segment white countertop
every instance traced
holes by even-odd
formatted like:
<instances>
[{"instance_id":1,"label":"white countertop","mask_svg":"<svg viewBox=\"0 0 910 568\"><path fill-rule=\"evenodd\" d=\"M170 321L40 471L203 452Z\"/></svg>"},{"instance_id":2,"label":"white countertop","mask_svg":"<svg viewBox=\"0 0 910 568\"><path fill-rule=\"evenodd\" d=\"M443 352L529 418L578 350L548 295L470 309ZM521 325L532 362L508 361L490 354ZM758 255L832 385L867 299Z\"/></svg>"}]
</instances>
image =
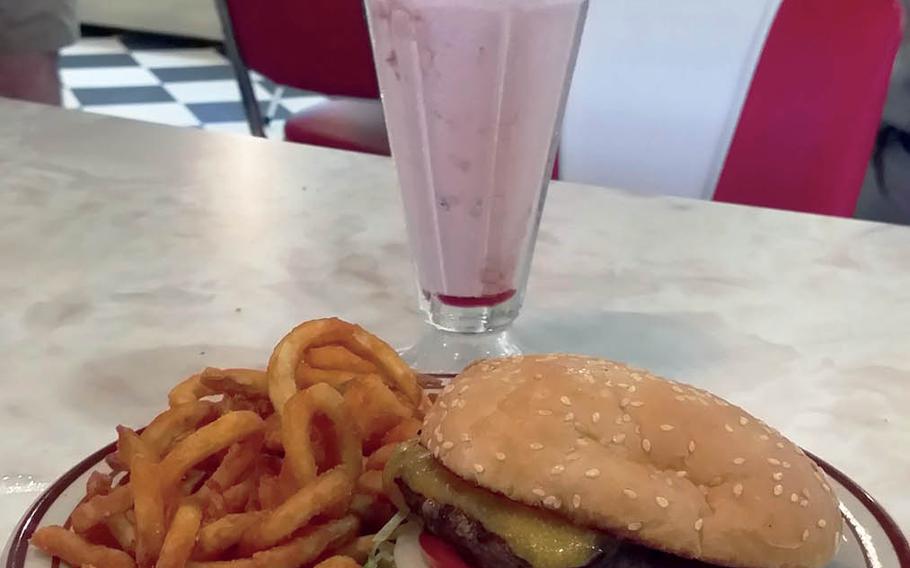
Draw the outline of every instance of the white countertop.
<instances>
[{"instance_id":1,"label":"white countertop","mask_svg":"<svg viewBox=\"0 0 910 568\"><path fill-rule=\"evenodd\" d=\"M273 343L300 320L336 314L362 324L398 346L415 338L420 328L393 167L387 159L228 135L158 126L0 101L0 429L0 538L5 538L38 491L86 455L114 439L115 424L141 425L165 406L167 389L184 375L203 366L264 365ZM611 356L706 387L744 406L853 477L884 504L904 528L910 527L910 304L910 232L908 228L668 198L643 198L616 190L555 183L547 203L526 305L515 333L535 350L566 350Z\"/></svg>"}]
</instances>

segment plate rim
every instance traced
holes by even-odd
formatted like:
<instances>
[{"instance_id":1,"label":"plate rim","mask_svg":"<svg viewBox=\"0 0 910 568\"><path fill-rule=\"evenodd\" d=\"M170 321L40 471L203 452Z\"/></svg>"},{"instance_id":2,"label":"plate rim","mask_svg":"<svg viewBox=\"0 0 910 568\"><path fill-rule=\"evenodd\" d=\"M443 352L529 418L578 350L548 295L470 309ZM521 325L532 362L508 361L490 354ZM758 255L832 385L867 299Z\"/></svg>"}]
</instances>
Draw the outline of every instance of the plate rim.
<instances>
[{"instance_id":1,"label":"plate rim","mask_svg":"<svg viewBox=\"0 0 910 568\"><path fill-rule=\"evenodd\" d=\"M4 568L24 568L31 538L49 508L65 490L72 486L77 479L94 468L116 449L116 442L111 442L83 459L52 483L32 504L27 510L11 535ZM891 515L865 490L840 470L811 452L804 452L821 467L825 472L846 489L872 514L883 530L896 554L900 568L910 568L910 544Z\"/></svg>"}]
</instances>

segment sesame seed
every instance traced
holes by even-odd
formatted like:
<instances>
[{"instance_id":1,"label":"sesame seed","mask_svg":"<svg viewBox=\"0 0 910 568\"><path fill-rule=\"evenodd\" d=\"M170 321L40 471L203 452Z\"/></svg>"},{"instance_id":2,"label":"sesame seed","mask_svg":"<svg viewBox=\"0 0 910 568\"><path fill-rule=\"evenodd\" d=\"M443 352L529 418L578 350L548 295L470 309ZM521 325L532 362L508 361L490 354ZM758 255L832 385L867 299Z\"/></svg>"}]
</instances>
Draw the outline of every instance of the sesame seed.
<instances>
[{"instance_id":1,"label":"sesame seed","mask_svg":"<svg viewBox=\"0 0 910 568\"><path fill-rule=\"evenodd\" d=\"M450 384L445 387L444 386L443 392L444 394L448 394L452 392L454 389L455 388L454 385Z\"/></svg>"},{"instance_id":2,"label":"sesame seed","mask_svg":"<svg viewBox=\"0 0 910 568\"><path fill-rule=\"evenodd\" d=\"M763 441L767 441L769 440L769 436L765 434L761 434L760 436L759 434L759 439Z\"/></svg>"},{"instance_id":3,"label":"sesame seed","mask_svg":"<svg viewBox=\"0 0 910 568\"><path fill-rule=\"evenodd\" d=\"M636 382L640 382L642 381L642 377L639 374L635 373L631 373L630 375L632 379L636 381Z\"/></svg>"},{"instance_id":4,"label":"sesame seed","mask_svg":"<svg viewBox=\"0 0 910 568\"><path fill-rule=\"evenodd\" d=\"M784 446L783 442L778 442L774 445L776 445L776 447L780 449L784 449L785 446Z\"/></svg>"},{"instance_id":5,"label":"sesame seed","mask_svg":"<svg viewBox=\"0 0 910 568\"><path fill-rule=\"evenodd\" d=\"M738 457L734 459L733 462L735 465L741 465L745 463L745 459L741 457Z\"/></svg>"},{"instance_id":6,"label":"sesame seed","mask_svg":"<svg viewBox=\"0 0 910 568\"><path fill-rule=\"evenodd\" d=\"M541 416L548 416L553 414L554 413L550 410L546 409L541 409L537 411L537 414Z\"/></svg>"},{"instance_id":7,"label":"sesame seed","mask_svg":"<svg viewBox=\"0 0 910 568\"><path fill-rule=\"evenodd\" d=\"M773 491L773 495L778 496L779 496L783 493L783 489L782 485L778 484L774 486Z\"/></svg>"},{"instance_id":8,"label":"sesame seed","mask_svg":"<svg viewBox=\"0 0 910 568\"><path fill-rule=\"evenodd\" d=\"M792 493L790 497L790 501L793 503L797 503L799 501L799 497L796 493Z\"/></svg>"},{"instance_id":9,"label":"sesame seed","mask_svg":"<svg viewBox=\"0 0 910 568\"><path fill-rule=\"evenodd\" d=\"M804 499L800 501L800 506L804 508L808 506L809 501L805 499Z\"/></svg>"},{"instance_id":10,"label":"sesame seed","mask_svg":"<svg viewBox=\"0 0 910 568\"><path fill-rule=\"evenodd\" d=\"M682 395L678 395L674 397L676 401L684 402L686 401L686 397Z\"/></svg>"},{"instance_id":11,"label":"sesame seed","mask_svg":"<svg viewBox=\"0 0 910 568\"><path fill-rule=\"evenodd\" d=\"M749 423L749 420L745 417L740 415L739 420L740 425L745 426Z\"/></svg>"},{"instance_id":12,"label":"sesame seed","mask_svg":"<svg viewBox=\"0 0 910 568\"><path fill-rule=\"evenodd\" d=\"M571 406L571 401L568 396L561 396L559 400L563 405L567 406Z\"/></svg>"},{"instance_id":13,"label":"sesame seed","mask_svg":"<svg viewBox=\"0 0 910 568\"><path fill-rule=\"evenodd\" d=\"M623 494L627 497L631 499L636 499L638 495L637 494L634 490L630 489L623 489Z\"/></svg>"},{"instance_id":14,"label":"sesame seed","mask_svg":"<svg viewBox=\"0 0 910 568\"><path fill-rule=\"evenodd\" d=\"M802 541L805 542L808 540L810 534L808 529L807 529L803 531L802 536Z\"/></svg>"},{"instance_id":15,"label":"sesame seed","mask_svg":"<svg viewBox=\"0 0 910 568\"><path fill-rule=\"evenodd\" d=\"M459 394L463 394L469 390L470 386L471 385L464 385L459 390Z\"/></svg>"},{"instance_id":16,"label":"sesame seed","mask_svg":"<svg viewBox=\"0 0 910 568\"><path fill-rule=\"evenodd\" d=\"M669 424L663 424L659 426L660 430L665 432L674 430L674 426Z\"/></svg>"},{"instance_id":17,"label":"sesame seed","mask_svg":"<svg viewBox=\"0 0 910 568\"><path fill-rule=\"evenodd\" d=\"M736 497L738 497L742 495L743 491L743 485L739 483L738 483L733 486L733 492Z\"/></svg>"},{"instance_id":18,"label":"sesame seed","mask_svg":"<svg viewBox=\"0 0 910 568\"><path fill-rule=\"evenodd\" d=\"M474 464L474 469L478 474L484 472L484 467L480 464Z\"/></svg>"},{"instance_id":19,"label":"sesame seed","mask_svg":"<svg viewBox=\"0 0 910 568\"><path fill-rule=\"evenodd\" d=\"M630 404L631 400L627 397L626 398L622 398L620 402L620 408L624 408Z\"/></svg>"},{"instance_id":20,"label":"sesame seed","mask_svg":"<svg viewBox=\"0 0 910 568\"><path fill-rule=\"evenodd\" d=\"M621 416L617 416L614 421L615 424L618 425L622 425L622 418Z\"/></svg>"},{"instance_id":21,"label":"sesame seed","mask_svg":"<svg viewBox=\"0 0 910 568\"><path fill-rule=\"evenodd\" d=\"M823 519L819 519L817 523L817 526L820 528L825 528L827 524L827 522Z\"/></svg>"},{"instance_id":22,"label":"sesame seed","mask_svg":"<svg viewBox=\"0 0 910 568\"><path fill-rule=\"evenodd\" d=\"M551 470L551 474L556 475L560 474L565 471L565 466L559 464L554 466Z\"/></svg>"},{"instance_id":23,"label":"sesame seed","mask_svg":"<svg viewBox=\"0 0 910 568\"><path fill-rule=\"evenodd\" d=\"M727 432L731 433L735 431L734 430L729 424L724 424L724 428Z\"/></svg>"},{"instance_id":24,"label":"sesame seed","mask_svg":"<svg viewBox=\"0 0 910 568\"><path fill-rule=\"evenodd\" d=\"M576 443L580 446L585 447L589 445L591 443L585 438L577 438Z\"/></svg>"},{"instance_id":25,"label":"sesame seed","mask_svg":"<svg viewBox=\"0 0 910 568\"><path fill-rule=\"evenodd\" d=\"M641 445L643 450L647 453L651 451L651 442L646 438L642 440Z\"/></svg>"},{"instance_id":26,"label":"sesame seed","mask_svg":"<svg viewBox=\"0 0 910 568\"><path fill-rule=\"evenodd\" d=\"M581 496L578 494L574 494L572 498L573 507L577 509L578 508L580 507L581 503Z\"/></svg>"},{"instance_id":27,"label":"sesame seed","mask_svg":"<svg viewBox=\"0 0 910 568\"><path fill-rule=\"evenodd\" d=\"M780 481L783 477L783 473L781 472L774 472L772 475L772 479L776 481Z\"/></svg>"},{"instance_id":28,"label":"sesame seed","mask_svg":"<svg viewBox=\"0 0 910 568\"><path fill-rule=\"evenodd\" d=\"M567 457L568 462L569 461L576 461L582 457L576 452L572 453L570 453Z\"/></svg>"},{"instance_id":29,"label":"sesame seed","mask_svg":"<svg viewBox=\"0 0 910 568\"><path fill-rule=\"evenodd\" d=\"M570 412L564 416L564 421L567 422L573 421L575 417L574 413Z\"/></svg>"},{"instance_id":30,"label":"sesame seed","mask_svg":"<svg viewBox=\"0 0 910 568\"><path fill-rule=\"evenodd\" d=\"M703 526L703 518L699 518L695 521L694 525L694 529L697 531L701 531Z\"/></svg>"},{"instance_id":31,"label":"sesame seed","mask_svg":"<svg viewBox=\"0 0 910 568\"><path fill-rule=\"evenodd\" d=\"M782 465L785 469L789 469L791 468L791 464L788 462L783 460Z\"/></svg>"},{"instance_id":32,"label":"sesame seed","mask_svg":"<svg viewBox=\"0 0 910 568\"><path fill-rule=\"evenodd\" d=\"M466 405L466 401L464 399L460 399L456 401L456 403L458 407L463 409Z\"/></svg>"},{"instance_id":33,"label":"sesame seed","mask_svg":"<svg viewBox=\"0 0 910 568\"><path fill-rule=\"evenodd\" d=\"M627 524L627 529L630 531L637 531L641 529L642 527L642 523L640 522L635 522Z\"/></svg>"},{"instance_id":34,"label":"sesame seed","mask_svg":"<svg viewBox=\"0 0 910 568\"><path fill-rule=\"evenodd\" d=\"M688 474L688 472L684 470L680 470L676 472L676 476L680 478L685 478Z\"/></svg>"},{"instance_id":35,"label":"sesame seed","mask_svg":"<svg viewBox=\"0 0 910 568\"><path fill-rule=\"evenodd\" d=\"M541 488L536 488L532 490L533 494L540 497L544 497L547 493Z\"/></svg>"},{"instance_id":36,"label":"sesame seed","mask_svg":"<svg viewBox=\"0 0 910 568\"><path fill-rule=\"evenodd\" d=\"M626 383L618 383L617 386L621 388L625 389L629 388L629 385Z\"/></svg>"},{"instance_id":37,"label":"sesame seed","mask_svg":"<svg viewBox=\"0 0 910 568\"><path fill-rule=\"evenodd\" d=\"M644 405L644 402L642 401L632 401L630 404L630 406L638 408Z\"/></svg>"},{"instance_id":38,"label":"sesame seed","mask_svg":"<svg viewBox=\"0 0 910 568\"><path fill-rule=\"evenodd\" d=\"M802 493L807 499L811 498L811 495L808 489L806 488L805 487L802 491Z\"/></svg>"},{"instance_id":39,"label":"sesame seed","mask_svg":"<svg viewBox=\"0 0 910 568\"><path fill-rule=\"evenodd\" d=\"M832 492L830 487L827 483L823 483L822 486L824 490L828 493Z\"/></svg>"},{"instance_id":40,"label":"sesame seed","mask_svg":"<svg viewBox=\"0 0 910 568\"><path fill-rule=\"evenodd\" d=\"M657 496L655 499L656 503L662 508L666 508L669 507L669 502L666 498L661 496Z\"/></svg>"},{"instance_id":41,"label":"sesame seed","mask_svg":"<svg viewBox=\"0 0 910 568\"><path fill-rule=\"evenodd\" d=\"M542 374L538 373L539 374L536 374L532 377L536 380L541 380L544 378Z\"/></svg>"},{"instance_id":42,"label":"sesame seed","mask_svg":"<svg viewBox=\"0 0 910 568\"><path fill-rule=\"evenodd\" d=\"M689 453L694 453L695 449L696 449L696 445L694 441L690 441L688 445L688 449Z\"/></svg>"},{"instance_id":43,"label":"sesame seed","mask_svg":"<svg viewBox=\"0 0 910 568\"><path fill-rule=\"evenodd\" d=\"M673 387L672 385L672 390L677 393L683 394L684 392L684 390L680 387L678 385L674 385Z\"/></svg>"},{"instance_id":44,"label":"sesame seed","mask_svg":"<svg viewBox=\"0 0 910 568\"><path fill-rule=\"evenodd\" d=\"M767 461L769 464L777 466L780 466L781 464L780 460L779 460L775 458L768 458Z\"/></svg>"},{"instance_id":45,"label":"sesame seed","mask_svg":"<svg viewBox=\"0 0 910 568\"><path fill-rule=\"evenodd\" d=\"M594 412L592 415L592 422L596 424L597 423L600 421L601 416L599 412Z\"/></svg>"},{"instance_id":46,"label":"sesame seed","mask_svg":"<svg viewBox=\"0 0 910 568\"><path fill-rule=\"evenodd\" d=\"M544 446L540 443L535 442L529 444L529 448L532 450L541 450Z\"/></svg>"},{"instance_id":47,"label":"sesame seed","mask_svg":"<svg viewBox=\"0 0 910 568\"><path fill-rule=\"evenodd\" d=\"M437 446L436 448L435 446L433 453L434 457L438 458L441 450L439 446Z\"/></svg>"},{"instance_id":48,"label":"sesame seed","mask_svg":"<svg viewBox=\"0 0 910 568\"><path fill-rule=\"evenodd\" d=\"M666 478L665 481L667 485L671 487L673 486L673 482L671 478Z\"/></svg>"},{"instance_id":49,"label":"sesame seed","mask_svg":"<svg viewBox=\"0 0 910 568\"><path fill-rule=\"evenodd\" d=\"M442 431L437 430L436 433L436 438L437 442L442 442L443 440L443 434L440 432Z\"/></svg>"},{"instance_id":50,"label":"sesame seed","mask_svg":"<svg viewBox=\"0 0 910 568\"><path fill-rule=\"evenodd\" d=\"M621 418L624 423L628 423L631 422L631 416L628 414L623 414Z\"/></svg>"},{"instance_id":51,"label":"sesame seed","mask_svg":"<svg viewBox=\"0 0 910 568\"><path fill-rule=\"evenodd\" d=\"M585 477L592 479L596 478L600 476L600 470L596 468L591 468L593 469L588 469L585 473Z\"/></svg>"},{"instance_id":52,"label":"sesame seed","mask_svg":"<svg viewBox=\"0 0 910 568\"><path fill-rule=\"evenodd\" d=\"M450 441L445 441L442 445L443 450L448 450L453 448L454 447L454 443Z\"/></svg>"},{"instance_id":53,"label":"sesame seed","mask_svg":"<svg viewBox=\"0 0 910 568\"><path fill-rule=\"evenodd\" d=\"M447 405L445 401L444 400L440 400L439 402L439 406L444 409L447 409Z\"/></svg>"},{"instance_id":54,"label":"sesame seed","mask_svg":"<svg viewBox=\"0 0 910 568\"><path fill-rule=\"evenodd\" d=\"M635 393L637 389L638 388L634 385L629 385L627 390L631 393Z\"/></svg>"},{"instance_id":55,"label":"sesame seed","mask_svg":"<svg viewBox=\"0 0 910 568\"><path fill-rule=\"evenodd\" d=\"M622 443L625 439L626 438L626 434L620 433L619 434L615 434L612 438L612 442L618 444Z\"/></svg>"},{"instance_id":56,"label":"sesame seed","mask_svg":"<svg viewBox=\"0 0 910 568\"><path fill-rule=\"evenodd\" d=\"M555 509L559 509L561 506L561 501L557 497L550 495L543 500L543 504L547 507Z\"/></svg>"}]
</instances>

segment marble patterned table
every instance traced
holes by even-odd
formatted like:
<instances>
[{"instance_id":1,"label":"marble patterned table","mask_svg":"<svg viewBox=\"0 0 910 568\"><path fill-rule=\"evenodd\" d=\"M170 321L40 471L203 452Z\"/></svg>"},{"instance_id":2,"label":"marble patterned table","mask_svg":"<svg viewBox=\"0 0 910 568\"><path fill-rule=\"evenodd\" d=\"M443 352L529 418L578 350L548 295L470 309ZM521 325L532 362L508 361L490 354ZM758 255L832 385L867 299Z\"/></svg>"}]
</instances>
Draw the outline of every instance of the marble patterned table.
<instances>
[{"instance_id":1,"label":"marble patterned table","mask_svg":"<svg viewBox=\"0 0 910 568\"><path fill-rule=\"evenodd\" d=\"M0 429L0 534L4 539L36 493L78 460L113 439L115 424L141 425L165 404L166 391L178 378L205 365L263 365L273 344L297 321L333 313L361 323L396 344L405 345L420 329L393 168L386 159L235 136L184 130L0 101ZM882 501L906 530L910 525L910 273L910 228L667 198L645 198L615 190L557 183L550 190L525 309L515 333L533 349L577 351L614 357L707 387L748 408L855 478Z\"/></svg>"}]
</instances>

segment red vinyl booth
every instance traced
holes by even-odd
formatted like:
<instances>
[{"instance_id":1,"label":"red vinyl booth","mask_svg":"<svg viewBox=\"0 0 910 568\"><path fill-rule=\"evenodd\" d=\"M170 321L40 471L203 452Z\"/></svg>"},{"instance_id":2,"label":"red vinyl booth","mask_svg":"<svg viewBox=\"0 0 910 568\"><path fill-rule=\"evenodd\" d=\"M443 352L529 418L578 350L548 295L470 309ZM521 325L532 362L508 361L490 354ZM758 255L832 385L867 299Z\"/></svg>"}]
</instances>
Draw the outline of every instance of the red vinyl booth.
<instances>
[{"instance_id":1,"label":"red vinyl booth","mask_svg":"<svg viewBox=\"0 0 910 568\"><path fill-rule=\"evenodd\" d=\"M390 154L382 113L368 30L361 0L216 0L225 33L225 46L234 66L240 86L247 118L253 135L264 136L262 112L254 97L248 71L253 70L282 85L328 95L330 99L291 116L285 126L285 137L289 141L384 155Z\"/></svg>"},{"instance_id":2,"label":"red vinyl booth","mask_svg":"<svg viewBox=\"0 0 910 568\"><path fill-rule=\"evenodd\" d=\"M853 215L878 129L894 61L902 36L902 11L898 0L784 0L777 14L756 69L713 199L720 201L847 217Z\"/></svg>"}]
</instances>

